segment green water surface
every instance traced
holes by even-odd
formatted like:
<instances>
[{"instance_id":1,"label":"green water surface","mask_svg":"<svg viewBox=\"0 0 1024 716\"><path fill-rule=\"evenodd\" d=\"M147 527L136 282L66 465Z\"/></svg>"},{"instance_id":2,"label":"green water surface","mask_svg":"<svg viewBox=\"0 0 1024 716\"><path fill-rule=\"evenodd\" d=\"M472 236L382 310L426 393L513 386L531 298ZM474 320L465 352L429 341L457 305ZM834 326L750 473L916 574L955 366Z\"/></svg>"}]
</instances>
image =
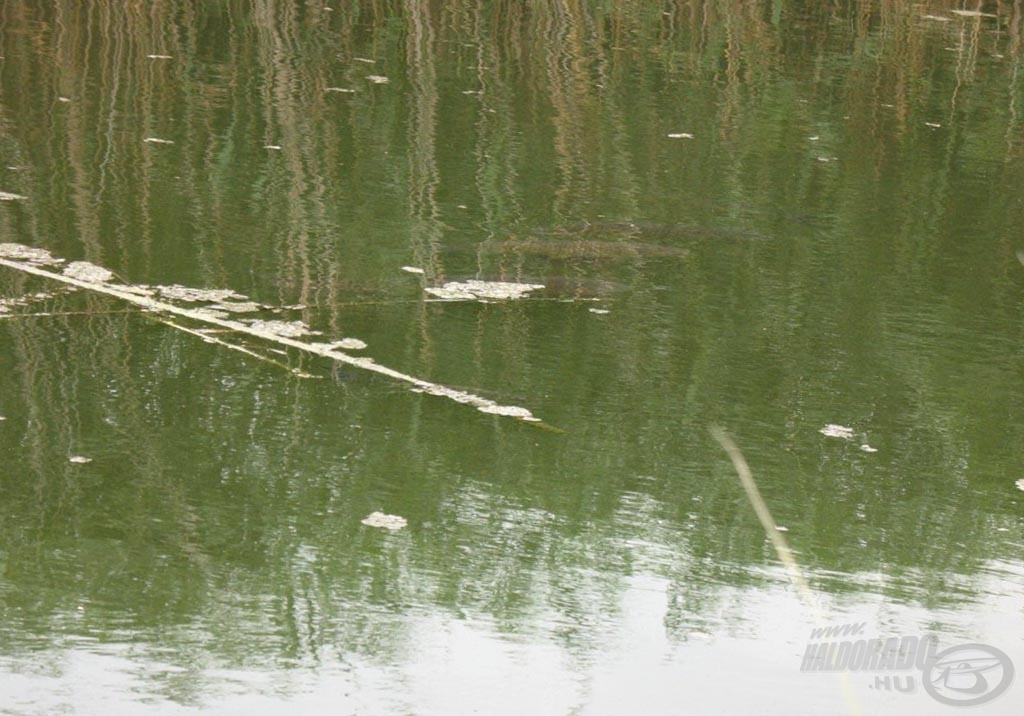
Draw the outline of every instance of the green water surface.
<instances>
[{"instance_id":1,"label":"green water surface","mask_svg":"<svg viewBox=\"0 0 1024 716\"><path fill-rule=\"evenodd\" d=\"M205 342L123 302L0 267L0 299L45 292L0 316L0 713L684 714L958 713L925 693L922 672L896 672L908 695L861 671L843 676L800 671L815 624L862 623L865 637L937 634L942 644L988 643L1024 667L1024 396L1024 13L1020 2L963 6L952 2L424 1L10 0L0 4L0 190L19 197L0 202L0 238L108 267L124 282L230 288L324 333L322 340L358 337L377 364L531 410L543 425L488 414L372 374L248 339L243 344L276 364ZM737 441L809 587L793 584L709 427L719 424ZM511 302L428 301L423 288L471 279L545 284L544 293ZM1018 715L1024 688L1018 681L976 713ZM374 510L405 517L408 526L393 532L360 524ZM849 428L849 438L823 435L827 425Z\"/></svg>"}]
</instances>

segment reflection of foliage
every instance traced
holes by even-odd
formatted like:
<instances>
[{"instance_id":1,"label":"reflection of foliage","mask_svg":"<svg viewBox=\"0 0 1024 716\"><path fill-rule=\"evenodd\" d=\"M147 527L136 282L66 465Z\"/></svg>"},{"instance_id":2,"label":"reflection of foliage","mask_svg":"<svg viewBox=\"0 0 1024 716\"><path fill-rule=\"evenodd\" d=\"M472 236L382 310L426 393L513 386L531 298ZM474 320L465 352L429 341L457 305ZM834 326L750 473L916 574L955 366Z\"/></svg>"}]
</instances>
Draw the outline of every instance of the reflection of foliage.
<instances>
[{"instance_id":1,"label":"reflection of foliage","mask_svg":"<svg viewBox=\"0 0 1024 716\"><path fill-rule=\"evenodd\" d=\"M721 584L756 585L771 557L727 466L705 435L707 422L726 423L744 446L768 500L821 587L841 592L850 574L881 575L878 587L899 598L954 600L935 575L975 575L980 561L1001 554L1012 446L1021 444L1021 382L1006 358L1019 353L1019 266L1010 260L1022 207L1007 187L1021 186L1020 19L1009 5L997 18L932 22L911 2L678 4L670 14L648 2L340 3L162 3L136 15L132 3L5 2L0 188L30 197L0 210L2 235L110 266L136 282L226 285L270 303L310 303L321 322L367 339L379 359L445 381L547 400L539 414L568 433L540 437L369 384L292 383L180 336L150 333L135 319L0 324L4 425L0 443L12 466L0 476L3 622L44 632L85 605L83 630L105 630L115 615L156 639L167 625L200 625L188 637L240 664L248 659L299 662L338 646L382 657L401 640L402 614L422 603L493 619L506 631L549 629L582 654L594 647L630 572L652 571L670 582L669 629L682 637L715 612ZM620 286L605 321L574 305L344 307L347 301L419 297L419 288L396 268L414 261L434 283L465 273L522 281L553 273ZM604 219L705 227L705 235L658 237L688 250L686 261L483 254L481 243ZM391 537L365 531L358 519L383 507L409 518L410 530ZM838 419L869 435L877 456L816 433ZM85 469L67 464L65 451L85 443L97 460ZM933 1L926 12L943 15L954 4ZM146 145L151 134L176 144ZM20 294L20 279L0 278Z\"/></svg>"}]
</instances>

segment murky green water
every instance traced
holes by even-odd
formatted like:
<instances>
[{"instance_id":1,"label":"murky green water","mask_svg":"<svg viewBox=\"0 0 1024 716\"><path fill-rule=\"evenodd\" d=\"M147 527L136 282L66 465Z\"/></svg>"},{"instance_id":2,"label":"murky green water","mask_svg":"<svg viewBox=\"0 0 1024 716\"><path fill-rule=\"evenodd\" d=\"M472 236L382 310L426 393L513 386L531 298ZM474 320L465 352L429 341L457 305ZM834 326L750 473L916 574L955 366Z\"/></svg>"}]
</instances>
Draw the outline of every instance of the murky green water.
<instances>
[{"instance_id":1,"label":"murky green water","mask_svg":"<svg viewBox=\"0 0 1024 716\"><path fill-rule=\"evenodd\" d=\"M354 368L244 340L275 365L178 330L122 301L86 291L48 293L0 316L0 713L572 713L955 714L927 693L922 671L802 673L815 615L788 577L709 426L722 425L738 442L828 624L863 623L862 637L938 634L942 648L973 642L997 647L1024 670L1024 452L1024 197L1024 12L1019 3L983 4L994 16L955 15L956 3L630 2L34 2L14 0L0 5L0 191L20 196L0 202L0 238L109 267L124 282L230 288L321 330L325 340L359 337L377 364L531 410L543 425L492 415ZM428 301L424 288L468 278L545 284L532 298L488 303ZM57 290L58 284L0 266L0 298ZM1021 679L977 713L1019 714ZM405 517L408 527L392 532L360 524L374 510ZM820 433L829 424L850 428L848 439Z\"/></svg>"}]
</instances>

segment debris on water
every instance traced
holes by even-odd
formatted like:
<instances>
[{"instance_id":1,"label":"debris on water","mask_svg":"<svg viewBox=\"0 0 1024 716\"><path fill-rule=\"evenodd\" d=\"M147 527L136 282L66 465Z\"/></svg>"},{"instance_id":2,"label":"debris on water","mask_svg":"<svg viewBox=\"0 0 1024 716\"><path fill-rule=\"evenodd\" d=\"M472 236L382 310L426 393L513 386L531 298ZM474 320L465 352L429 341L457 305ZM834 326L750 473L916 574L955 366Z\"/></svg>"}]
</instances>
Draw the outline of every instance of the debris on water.
<instances>
[{"instance_id":1,"label":"debris on water","mask_svg":"<svg viewBox=\"0 0 1024 716\"><path fill-rule=\"evenodd\" d=\"M610 313L609 309L592 308L588 308L589 312L599 315L606 315Z\"/></svg>"},{"instance_id":2,"label":"debris on water","mask_svg":"<svg viewBox=\"0 0 1024 716\"><path fill-rule=\"evenodd\" d=\"M414 274L419 274L421 275L425 273L424 269L418 267L410 266L401 266L401 270Z\"/></svg>"},{"instance_id":3,"label":"debris on water","mask_svg":"<svg viewBox=\"0 0 1024 716\"><path fill-rule=\"evenodd\" d=\"M853 429L848 427L836 424L828 424L819 430L820 433L827 437L832 437L850 440L854 437Z\"/></svg>"},{"instance_id":4,"label":"debris on water","mask_svg":"<svg viewBox=\"0 0 1024 716\"><path fill-rule=\"evenodd\" d=\"M324 352L352 350L364 350L368 345L362 340L355 338L345 338L340 340L332 342L311 342L307 344L313 348Z\"/></svg>"},{"instance_id":5,"label":"debris on water","mask_svg":"<svg viewBox=\"0 0 1024 716\"><path fill-rule=\"evenodd\" d=\"M0 201L10 201L23 200L27 198L25 196L13 193L0 191Z\"/></svg>"},{"instance_id":6,"label":"debris on water","mask_svg":"<svg viewBox=\"0 0 1024 716\"><path fill-rule=\"evenodd\" d=\"M116 284L112 284L112 287L117 289L119 292L124 293L148 297L154 295L156 289L145 285L140 284L136 285Z\"/></svg>"},{"instance_id":7,"label":"debris on water","mask_svg":"<svg viewBox=\"0 0 1024 716\"><path fill-rule=\"evenodd\" d=\"M117 297L150 312L178 315L233 331L267 340L283 347L266 349L277 354L286 354L284 346L331 358L341 363L365 369L405 383L422 392L446 397L456 402L473 406L488 413L512 417L527 421L538 421L528 409L512 406L503 406L483 397L437 384L376 363L372 358L340 353L341 348L356 350L366 347L364 342L354 338L341 339L332 343L313 343L295 340L300 337L323 334L301 321L266 320L255 318L233 318L232 314L253 310L284 310L279 307L258 304L230 289L201 289L179 285L149 286L132 286L106 283L106 269L84 262L69 267L67 275L39 268L35 264L65 264L64 260L51 255L48 251L15 243L0 243L0 264L31 274L36 274L64 283L64 292L82 288L101 294ZM480 301L481 297L516 298L545 286L541 284L524 284L475 280L442 287ZM53 293L39 293L10 299L0 298L0 310L34 300L50 298ZM199 308L176 305L174 301L183 303L198 302L208 304ZM260 357L248 349L222 342L229 347ZM168 325L196 334L194 330L164 320Z\"/></svg>"},{"instance_id":8,"label":"debris on water","mask_svg":"<svg viewBox=\"0 0 1024 716\"><path fill-rule=\"evenodd\" d=\"M147 58L151 59L155 59L166 60L172 59L172 55L160 54L147 54Z\"/></svg>"},{"instance_id":9,"label":"debris on water","mask_svg":"<svg viewBox=\"0 0 1024 716\"><path fill-rule=\"evenodd\" d=\"M679 139L693 139L694 137L693 133L681 132L676 133L670 133L666 135L668 138Z\"/></svg>"},{"instance_id":10,"label":"debris on water","mask_svg":"<svg viewBox=\"0 0 1024 716\"><path fill-rule=\"evenodd\" d=\"M51 299L57 295L57 292L38 292L33 294L26 294L15 297L0 298L0 314L10 314L11 307L23 307L32 305L34 303ZM69 286L68 291L75 290Z\"/></svg>"},{"instance_id":11,"label":"debris on water","mask_svg":"<svg viewBox=\"0 0 1024 716\"><path fill-rule=\"evenodd\" d=\"M92 462L92 458L78 455L69 458L69 462L76 464L86 464Z\"/></svg>"},{"instance_id":12,"label":"debris on water","mask_svg":"<svg viewBox=\"0 0 1024 716\"><path fill-rule=\"evenodd\" d=\"M21 244L13 243L2 243L0 246L0 257L10 259L21 261L37 265L43 265L52 266L64 263L64 259L55 257L48 251L44 249L26 246Z\"/></svg>"},{"instance_id":13,"label":"debris on water","mask_svg":"<svg viewBox=\"0 0 1024 716\"><path fill-rule=\"evenodd\" d=\"M6 421L7 418L5 416L1 415L0 416L0 422Z\"/></svg>"},{"instance_id":14,"label":"debris on water","mask_svg":"<svg viewBox=\"0 0 1024 716\"><path fill-rule=\"evenodd\" d=\"M864 444L859 445L861 450L867 453L875 453L879 451L875 448L865 442Z\"/></svg>"},{"instance_id":15,"label":"debris on water","mask_svg":"<svg viewBox=\"0 0 1024 716\"><path fill-rule=\"evenodd\" d=\"M103 283L108 281L114 277L113 273L107 269L85 261L74 261L67 265L64 269L62 273L66 276L79 280L92 283Z\"/></svg>"},{"instance_id":16,"label":"debris on water","mask_svg":"<svg viewBox=\"0 0 1024 716\"><path fill-rule=\"evenodd\" d=\"M368 345L360 339L348 337L330 344L333 351L334 350L364 350Z\"/></svg>"},{"instance_id":17,"label":"debris on water","mask_svg":"<svg viewBox=\"0 0 1024 716\"><path fill-rule=\"evenodd\" d=\"M785 526L780 525L776 525L775 529L780 532L788 532L789 528Z\"/></svg>"},{"instance_id":18,"label":"debris on water","mask_svg":"<svg viewBox=\"0 0 1024 716\"><path fill-rule=\"evenodd\" d=\"M192 309L195 316L200 319L229 320L231 317L229 313L219 310L215 307L199 307L201 308Z\"/></svg>"},{"instance_id":19,"label":"debris on water","mask_svg":"<svg viewBox=\"0 0 1024 716\"><path fill-rule=\"evenodd\" d=\"M65 96L58 96L58 101L62 103L67 103L71 102L70 98L69 98Z\"/></svg>"},{"instance_id":20,"label":"debris on water","mask_svg":"<svg viewBox=\"0 0 1024 716\"><path fill-rule=\"evenodd\" d=\"M170 145L174 144L174 140L169 140L156 137L146 137L143 141L147 143L158 144L163 144Z\"/></svg>"},{"instance_id":21,"label":"debris on water","mask_svg":"<svg viewBox=\"0 0 1024 716\"><path fill-rule=\"evenodd\" d=\"M375 64L376 60L370 58L358 57L353 57L353 60L356 61L371 64Z\"/></svg>"},{"instance_id":22,"label":"debris on water","mask_svg":"<svg viewBox=\"0 0 1024 716\"><path fill-rule=\"evenodd\" d=\"M1015 486L1020 490L1024 491L1024 478L1022 478L1015 481Z\"/></svg>"},{"instance_id":23,"label":"debris on water","mask_svg":"<svg viewBox=\"0 0 1024 716\"><path fill-rule=\"evenodd\" d=\"M412 388L412 392L420 393L424 393L432 395L446 397L462 404L469 404L478 400L477 396L466 392L438 384L426 383L421 383Z\"/></svg>"},{"instance_id":24,"label":"debris on water","mask_svg":"<svg viewBox=\"0 0 1024 716\"><path fill-rule=\"evenodd\" d=\"M379 75L367 75L366 79L375 84L385 84L390 82L389 78L385 76Z\"/></svg>"},{"instance_id":25,"label":"debris on water","mask_svg":"<svg viewBox=\"0 0 1024 716\"><path fill-rule=\"evenodd\" d=\"M477 297L472 293L459 291L455 289L451 283L439 288L431 287L424 288L426 292L443 300L473 300Z\"/></svg>"},{"instance_id":26,"label":"debris on water","mask_svg":"<svg viewBox=\"0 0 1024 716\"><path fill-rule=\"evenodd\" d=\"M424 289L427 294L446 300L518 299L527 296L530 292L545 288L544 284L529 284L495 281L470 280L462 282L449 282L440 287L428 287Z\"/></svg>"},{"instance_id":27,"label":"debris on water","mask_svg":"<svg viewBox=\"0 0 1024 716\"><path fill-rule=\"evenodd\" d=\"M263 148L269 150L280 150L283 148L279 145L275 145L269 144L268 145L264 145Z\"/></svg>"},{"instance_id":28,"label":"debris on water","mask_svg":"<svg viewBox=\"0 0 1024 716\"><path fill-rule=\"evenodd\" d=\"M500 405L491 401L484 401L477 395L445 386L426 382L421 382L411 389L415 392L445 397L460 403L476 406L479 411L489 414L516 418L528 422L540 422L540 419L535 417L530 410L521 407Z\"/></svg>"},{"instance_id":29,"label":"debris on water","mask_svg":"<svg viewBox=\"0 0 1024 716\"><path fill-rule=\"evenodd\" d=\"M816 160L821 163L829 163L837 160L837 157L817 156Z\"/></svg>"},{"instance_id":30,"label":"debris on water","mask_svg":"<svg viewBox=\"0 0 1024 716\"><path fill-rule=\"evenodd\" d=\"M287 321L254 319L244 319L250 328L259 332L287 338L296 338L308 335L320 335L320 331L311 330L308 325L303 322L298 320L286 322Z\"/></svg>"},{"instance_id":31,"label":"debris on water","mask_svg":"<svg viewBox=\"0 0 1024 716\"><path fill-rule=\"evenodd\" d=\"M528 409L516 406L491 405L478 407L478 410L484 413L502 416L513 417L529 421L532 420L537 420Z\"/></svg>"},{"instance_id":32,"label":"debris on water","mask_svg":"<svg viewBox=\"0 0 1024 716\"><path fill-rule=\"evenodd\" d=\"M376 511L361 520L361 524L372 527L381 528L391 530L398 530L407 526L407 520L401 516L386 514L379 511Z\"/></svg>"},{"instance_id":33,"label":"debris on water","mask_svg":"<svg viewBox=\"0 0 1024 716\"><path fill-rule=\"evenodd\" d=\"M356 90L351 88L335 87L328 87L324 89L324 92L339 93L343 93L347 94L356 92Z\"/></svg>"},{"instance_id":34,"label":"debris on water","mask_svg":"<svg viewBox=\"0 0 1024 716\"><path fill-rule=\"evenodd\" d=\"M969 10L953 9L949 11L956 15L963 17L982 18L980 17L997 18L996 14L981 12L982 11Z\"/></svg>"},{"instance_id":35,"label":"debris on water","mask_svg":"<svg viewBox=\"0 0 1024 716\"><path fill-rule=\"evenodd\" d=\"M250 301L241 301L239 302L227 301L212 304L209 308L214 310L225 311L232 313L249 313L259 311L263 309L263 305Z\"/></svg>"},{"instance_id":36,"label":"debris on water","mask_svg":"<svg viewBox=\"0 0 1024 716\"><path fill-rule=\"evenodd\" d=\"M205 289L176 285L159 286L153 287L163 298L185 302L223 302L231 299L246 300L246 296L239 294L230 289Z\"/></svg>"},{"instance_id":37,"label":"debris on water","mask_svg":"<svg viewBox=\"0 0 1024 716\"><path fill-rule=\"evenodd\" d=\"M931 128L940 128L943 126L939 123L929 122L924 122L925 126L927 126Z\"/></svg>"}]
</instances>

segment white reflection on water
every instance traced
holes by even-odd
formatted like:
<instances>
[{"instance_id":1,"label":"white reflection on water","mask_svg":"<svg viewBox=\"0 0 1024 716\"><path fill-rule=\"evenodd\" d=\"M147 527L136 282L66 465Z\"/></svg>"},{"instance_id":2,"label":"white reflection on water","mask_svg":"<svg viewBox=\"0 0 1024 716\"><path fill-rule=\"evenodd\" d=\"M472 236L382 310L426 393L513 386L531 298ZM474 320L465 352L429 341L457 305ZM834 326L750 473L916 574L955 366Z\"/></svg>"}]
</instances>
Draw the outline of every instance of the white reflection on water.
<instances>
[{"instance_id":1,"label":"white reflection on water","mask_svg":"<svg viewBox=\"0 0 1024 716\"><path fill-rule=\"evenodd\" d=\"M393 617L406 621L410 640L387 660L351 656L342 645L317 668L239 670L223 667L198 650L195 671L169 665L156 658L140 662L137 655L148 648L143 644L102 644L81 639L23 659L4 659L0 685L7 713L168 714L199 711L234 714L320 713L513 714L597 714L760 713L769 714L852 713L835 674L801 673L800 664L813 624L791 589L780 581L766 588L725 587L719 613L709 627L682 640L670 639L664 625L669 600L668 581L640 573L632 578L615 613L595 628L601 632L598 651L575 655L556 639L542 634L508 635L487 619L460 619L443 612L415 611ZM1017 666L1024 664L1024 629L1016 596L1024 585L1024 567L1002 563L992 566L980 591L984 600L967 610L945 612L892 603L876 595L856 594L830 598L831 624L866 622L865 636L918 635L937 628L943 646L978 640L1005 650ZM850 674L850 691L865 713L912 715L936 713L937 705L919 686L910 694L874 688L875 674ZM1019 714L1019 683L1002 698L985 706L985 715ZM555 621L538 626L558 632ZM553 611L541 619L558 620Z\"/></svg>"}]
</instances>

